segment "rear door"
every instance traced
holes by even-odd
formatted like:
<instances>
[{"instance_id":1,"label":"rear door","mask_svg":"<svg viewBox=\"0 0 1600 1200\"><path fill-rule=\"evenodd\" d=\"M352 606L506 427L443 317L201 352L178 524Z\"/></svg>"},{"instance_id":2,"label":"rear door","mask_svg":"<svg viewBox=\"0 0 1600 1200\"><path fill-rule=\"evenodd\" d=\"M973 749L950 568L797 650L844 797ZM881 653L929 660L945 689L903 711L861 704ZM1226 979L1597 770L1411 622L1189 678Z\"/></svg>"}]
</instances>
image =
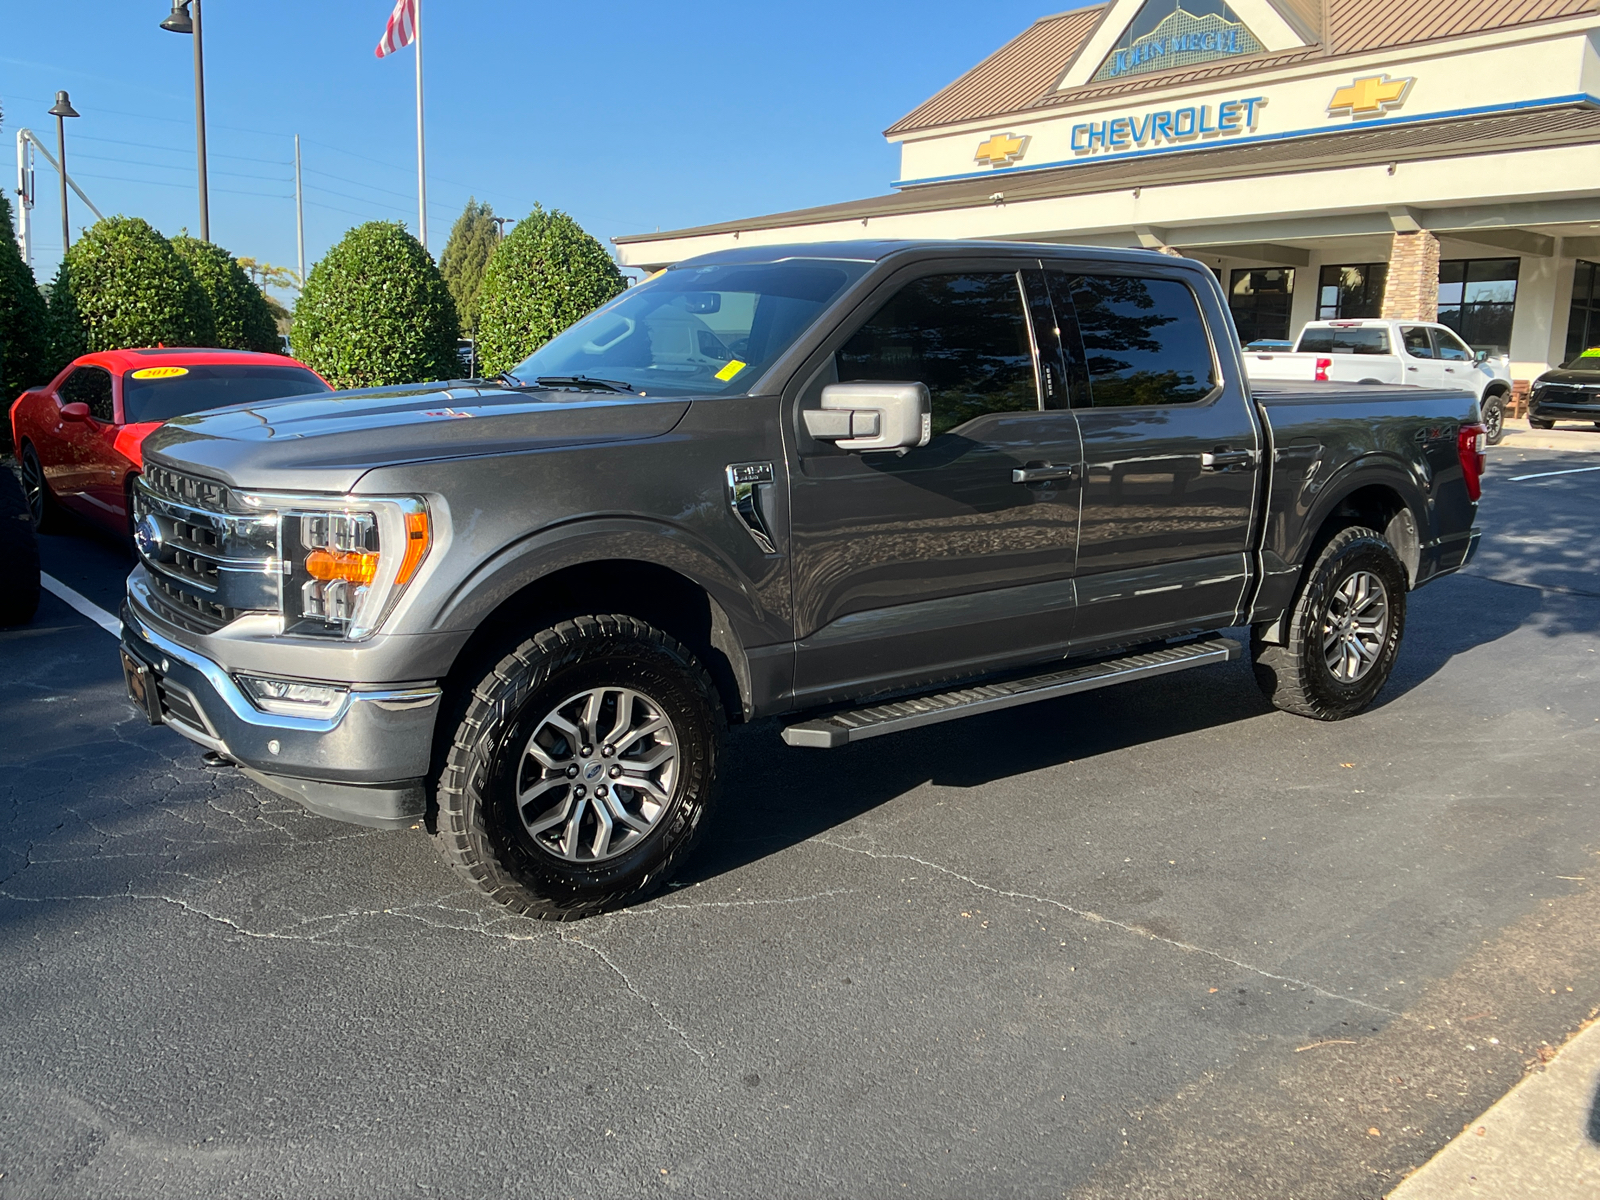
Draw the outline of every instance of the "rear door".
<instances>
[{"instance_id":1,"label":"rear door","mask_svg":"<svg viewBox=\"0 0 1600 1200\"><path fill-rule=\"evenodd\" d=\"M1225 372L1210 331L1230 329L1212 290L1195 291L1189 272L1154 265L1047 263L1083 444L1086 471L1078 548L1074 650L1084 650L1234 624L1246 590L1260 447L1257 421L1243 381Z\"/></svg>"},{"instance_id":2,"label":"rear door","mask_svg":"<svg viewBox=\"0 0 1600 1200\"><path fill-rule=\"evenodd\" d=\"M831 334L800 372L787 409L795 447L791 469L797 697L804 704L978 672L1065 652L1071 633L1078 495L1073 476L1082 456L1076 423L1057 374L1044 379L1034 337L1035 318L1053 321L1038 261L970 258L909 266L884 282ZM931 444L902 453L855 453L809 438L797 412L816 407L825 384L855 380L915 381L927 384L933 400ZM1026 469L1049 476L1033 483L1013 476Z\"/></svg>"}]
</instances>

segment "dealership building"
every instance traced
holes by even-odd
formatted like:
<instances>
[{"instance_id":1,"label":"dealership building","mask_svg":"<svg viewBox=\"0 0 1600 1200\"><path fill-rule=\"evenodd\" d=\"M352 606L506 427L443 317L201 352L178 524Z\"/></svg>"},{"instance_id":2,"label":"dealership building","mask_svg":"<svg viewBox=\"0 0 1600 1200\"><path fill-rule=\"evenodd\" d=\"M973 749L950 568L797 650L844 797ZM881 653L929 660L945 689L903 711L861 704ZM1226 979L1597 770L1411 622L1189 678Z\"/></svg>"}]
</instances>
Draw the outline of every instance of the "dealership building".
<instances>
[{"instance_id":1,"label":"dealership building","mask_svg":"<svg viewBox=\"0 0 1600 1200\"><path fill-rule=\"evenodd\" d=\"M622 263L650 270L726 247L866 238L977 238L1161 249L1203 261L1218 273L1243 339L1290 338L1312 319L1382 316L1443 321L1475 347L1510 356L1513 376L1524 380L1600 341L1600 0L1114 0L1042 18L885 131L900 148L900 176L886 196L616 240Z\"/></svg>"}]
</instances>

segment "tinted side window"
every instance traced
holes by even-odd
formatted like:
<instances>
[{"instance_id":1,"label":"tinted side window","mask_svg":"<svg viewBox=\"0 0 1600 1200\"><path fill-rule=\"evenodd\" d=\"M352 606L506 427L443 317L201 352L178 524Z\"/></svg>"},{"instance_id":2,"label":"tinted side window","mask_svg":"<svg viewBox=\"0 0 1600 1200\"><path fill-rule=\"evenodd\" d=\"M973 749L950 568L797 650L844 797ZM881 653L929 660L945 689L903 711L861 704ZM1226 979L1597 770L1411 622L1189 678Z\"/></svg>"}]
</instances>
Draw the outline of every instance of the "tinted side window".
<instances>
[{"instance_id":1,"label":"tinted side window","mask_svg":"<svg viewBox=\"0 0 1600 1200\"><path fill-rule=\"evenodd\" d=\"M1473 357L1471 352L1455 335L1444 329L1436 328L1432 330L1439 359L1455 361L1470 361Z\"/></svg>"},{"instance_id":2,"label":"tinted side window","mask_svg":"<svg viewBox=\"0 0 1600 1200\"><path fill-rule=\"evenodd\" d=\"M1217 382L1211 346L1199 308L1190 289L1178 281L1117 276L1092 276L1053 272L1052 287L1058 306L1069 299L1075 311L1086 357L1093 407L1192 404L1211 394Z\"/></svg>"},{"instance_id":3,"label":"tinted side window","mask_svg":"<svg viewBox=\"0 0 1600 1200\"><path fill-rule=\"evenodd\" d=\"M111 377L108 371L98 367L81 367L72 372L60 388L65 403L83 403L88 406L91 414L98 422L109 423L114 421Z\"/></svg>"},{"instance_id":4,"label":"tinted side window","mask_svg":"<svg viewBox=\"0 0 1600 1200\"><path fill-rule=\"evenodd\" d=\"M1387 330L1376 327L1339 328L1320 327L1305 329L1297 347L1298 352L1323 354L1336 353L1383 355L1390 353Z\"/></svg>"},{"instance_id":5,"label":"tinted side window","mask_svg":"<svg viewBox=\"0 0 1600 1200\"><path fill-rule=\"evenodd\" d=\"M1428 331L1425 327L1406 326L1401 329L1402 340L1407 354L1412 357L1422 359L1430 359L1434 357Z\"/></svg>"},{"instance_id":6,"label":"tinted side window","mask_svg":"<svg viewBox=\"0 0 1600 1200\"><path fill-rule=\"evenodd\" d=\"M936 437L990 412L1037 410L1039 401L1022 295L1014 273L986 272L929 276L905 285L836 352L839 381L861 380L923 382L932 397L932 432Z\"/></svg>"}]
</instances>

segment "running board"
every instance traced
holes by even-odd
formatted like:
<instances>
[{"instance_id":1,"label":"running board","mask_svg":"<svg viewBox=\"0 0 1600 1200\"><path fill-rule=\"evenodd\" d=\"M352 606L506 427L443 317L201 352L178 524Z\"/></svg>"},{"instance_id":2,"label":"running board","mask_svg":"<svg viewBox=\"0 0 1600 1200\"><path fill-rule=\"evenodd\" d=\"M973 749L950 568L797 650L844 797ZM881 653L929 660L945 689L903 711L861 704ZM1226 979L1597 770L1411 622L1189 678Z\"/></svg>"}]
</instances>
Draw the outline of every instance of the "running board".
<instances>
[{"instance_id":1,"label":"running board","mask_svg":"<svg viewBox=\"0 0 1600 1200\"><path fill-rule=\"evenodd\" d=\"M781 737L791 747L832 748L877 736L1137 680L1239 659L1243 653L1239 643L1229 638L1214 638L1005 682L980 685L833 714L784 728Z\"/></svg>"}]
</instances>

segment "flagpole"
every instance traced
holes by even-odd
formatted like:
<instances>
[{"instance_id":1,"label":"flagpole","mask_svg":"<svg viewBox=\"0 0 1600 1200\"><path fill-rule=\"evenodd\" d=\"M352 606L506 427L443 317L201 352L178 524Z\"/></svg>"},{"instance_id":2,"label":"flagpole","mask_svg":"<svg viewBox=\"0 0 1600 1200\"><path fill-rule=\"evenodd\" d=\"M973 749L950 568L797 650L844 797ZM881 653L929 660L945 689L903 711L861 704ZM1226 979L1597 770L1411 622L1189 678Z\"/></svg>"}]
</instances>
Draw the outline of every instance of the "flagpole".
<instances>
[{"instance_id":1,"label":"flagpole","mask_svg":"<svg viewBox=\"0 0 1600 1200\"><path fill-rule=\"evenodd\" d=\"M427 206L426 195L423 91L422 39L420 13L423 0L415 0L414 7L416 64L417 153L419 204L419 239L426 250L428 245Z\"/></svg>"}]
</instances>

